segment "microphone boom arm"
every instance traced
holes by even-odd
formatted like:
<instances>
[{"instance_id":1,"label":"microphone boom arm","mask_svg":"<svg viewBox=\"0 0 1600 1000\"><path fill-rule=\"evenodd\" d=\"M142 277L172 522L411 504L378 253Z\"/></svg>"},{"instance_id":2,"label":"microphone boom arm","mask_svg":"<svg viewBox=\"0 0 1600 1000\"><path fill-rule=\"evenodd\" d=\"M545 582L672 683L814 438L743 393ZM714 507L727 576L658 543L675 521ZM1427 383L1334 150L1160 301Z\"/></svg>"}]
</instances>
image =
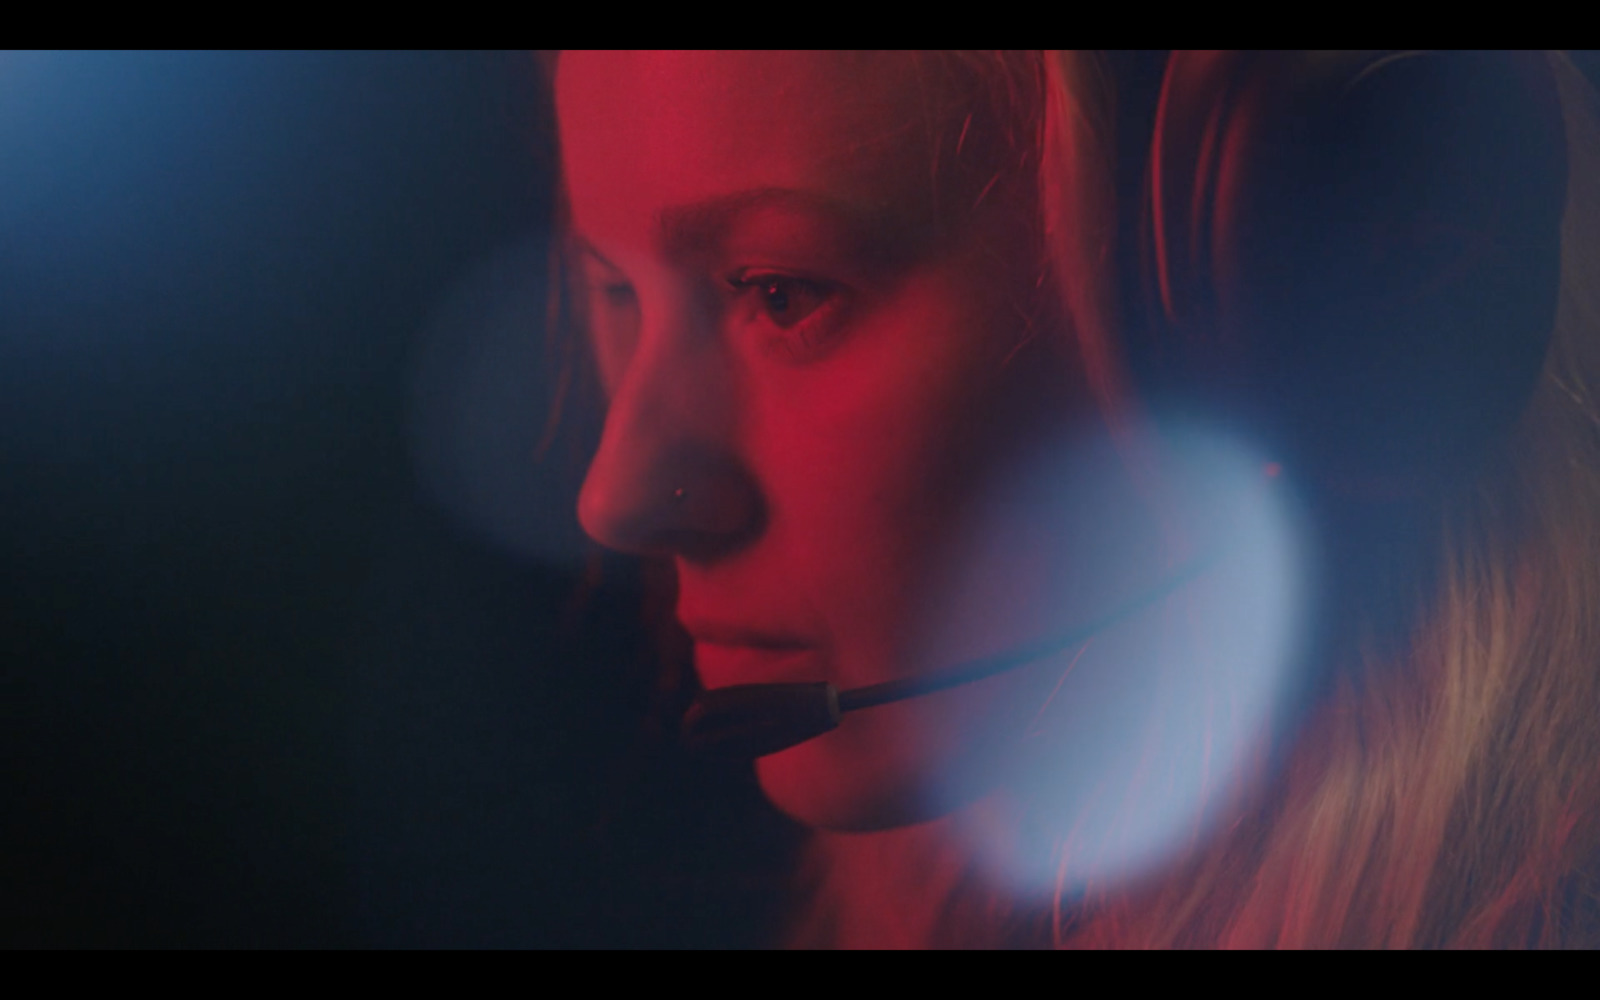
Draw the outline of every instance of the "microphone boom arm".
<instances>
[{"instance_id":1,"label":"microphone boom arm","mask_svg":"<svg viewBox=\"0 0 1600 1000\"><path fill-rule=\"evenodd\" d=\"M696 753L752 759L777 752L829 732L840 724L842 714L934 693L991 677L1071 648L1165 599L1210 569L1218 559L1213 555L1198 559L1156 587L1119 606L1106 615L1063 634L929 675L895 680L840 692L829 682L737 685L701 692L684 716L681 733L685 744Z\"/></svg>"}]
</instances>

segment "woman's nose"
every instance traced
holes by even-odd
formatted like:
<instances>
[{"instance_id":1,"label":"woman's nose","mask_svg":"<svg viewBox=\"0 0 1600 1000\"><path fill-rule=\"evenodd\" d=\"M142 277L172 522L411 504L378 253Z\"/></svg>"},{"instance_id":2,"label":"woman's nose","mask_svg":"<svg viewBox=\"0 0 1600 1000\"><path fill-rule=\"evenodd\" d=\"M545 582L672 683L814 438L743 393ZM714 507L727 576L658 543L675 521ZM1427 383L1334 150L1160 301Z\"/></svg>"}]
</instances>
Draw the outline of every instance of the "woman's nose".
<instances>
[{"instance_id":1,"label":"woman's nose","mask_svg":"<svg viewBox=\"0 0 1600 1000\"><path fill-rule=\"evenodd\" d=\"M589 536L607 548L639 555L673 555L703 562L742 547L759 533L764 512L759 491L733 443L735 422L731 376L708 348L654 349L642 341L640 353L631 361L611 396L600 444L579 494L578 521Z\"/></svg>"}]
</instances>

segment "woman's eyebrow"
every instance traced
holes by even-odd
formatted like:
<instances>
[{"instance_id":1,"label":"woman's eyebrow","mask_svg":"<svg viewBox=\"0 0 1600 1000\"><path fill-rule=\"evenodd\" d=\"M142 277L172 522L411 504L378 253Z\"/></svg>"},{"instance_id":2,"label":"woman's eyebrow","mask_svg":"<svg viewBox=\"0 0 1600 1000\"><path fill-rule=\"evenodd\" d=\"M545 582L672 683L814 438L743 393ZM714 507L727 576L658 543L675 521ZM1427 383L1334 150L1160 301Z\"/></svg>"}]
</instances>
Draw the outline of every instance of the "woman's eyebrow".
<instances>
[{"instance_id":1,"label":"woman's eyebrow","mask_svg":"<svg viewBox=\"0 0 1600 1000\"><path fill-rule=\"evenodd\" d=\"M670 256L689 256L702 254L720 245L741 217L753 212L773 209L809 215L843 227L852 237L865 239L892 231L893 216L888 211L801 189L767 187L736 192L685 205L661 209L656 219L663 250Z\"/></svg>"}]
</instances>

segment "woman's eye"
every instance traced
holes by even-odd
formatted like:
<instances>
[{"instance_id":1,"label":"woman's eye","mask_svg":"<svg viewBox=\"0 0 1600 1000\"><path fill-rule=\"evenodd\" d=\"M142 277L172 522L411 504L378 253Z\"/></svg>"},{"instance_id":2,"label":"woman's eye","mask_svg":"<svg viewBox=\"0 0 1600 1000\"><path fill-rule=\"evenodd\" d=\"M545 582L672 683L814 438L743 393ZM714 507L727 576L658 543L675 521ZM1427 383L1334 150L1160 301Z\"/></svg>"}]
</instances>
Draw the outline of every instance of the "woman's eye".
<instances>
[{"instance_id":1,"label":"woman's eye","mask_svg":"<svg viewBox=\"0 0 1600 1000\"><path fill-rule=\"evenodd\" d=\"M748 272L729 280L745 320L757 327L766 327L769 333L768 346L776 349L791 360L809 360L831 342L834 333L841 324L843 293L840 287L826 282L783 274Z\"/></svg>"},{"instance_id":2,"label":"woman's eye","mask_svg":"<svg viewBox=\"0 0 1600 1000\"><path fill-rule=\"evenodd\" d=\"M586 304L588 333L600 371L601 379L608 392L616 385L636 346L639 327L639 302L634 286L613 268L589 258L584 263L582 274Z\"/></svg>"},{"instance_id":3,"label":"woman's eye","mask_svg":"<svg viewBox=\"0 0 1600 1000\"><path fill-rule=\"evenodd\" d=\"M636 296L632 286L625 283L605 283L599 288L606 303L613 308L623 308L630 307L636 304Z\"/></svg>"},{"instance_id":4,"label":"woman's eye","mask_svg":"<svg viewBox=\"0 0 1600 1000\"><path fill-rule=\"evenodd\" d=\"M632 308L638 304L634 287L625 275L591 250L581 250L581 280L592 305L616 309Z\"/></svg>"},{"instance_id":5,"label":"woman's eye","mask_svg":"<svg viewBox=\"0 0 1600 1000\"><path fill-rule=\"evenodd\" d=\"M779 328L789 329L804 321L818 310L828 299L829 293L816 282L782 275L759 275L741 279L738 283L754 296L762 312Z\"/></svg>"}]
</instances>

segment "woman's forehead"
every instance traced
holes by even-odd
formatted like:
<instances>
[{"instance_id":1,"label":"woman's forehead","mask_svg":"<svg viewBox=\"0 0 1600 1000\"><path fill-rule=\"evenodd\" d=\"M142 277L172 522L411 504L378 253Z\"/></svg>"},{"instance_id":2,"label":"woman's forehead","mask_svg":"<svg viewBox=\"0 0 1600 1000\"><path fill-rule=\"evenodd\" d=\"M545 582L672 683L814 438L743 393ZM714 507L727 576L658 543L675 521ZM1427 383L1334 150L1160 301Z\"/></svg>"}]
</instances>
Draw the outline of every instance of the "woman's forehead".
<instances>
[{"instance_id":1,"label":"woman's forehead","mask_svg":"<svg viewBox=\"0 0 1600 1000\"><path fill-rule=\"evenodd\" d=\"M914 56L892 53L761 52L615 53L572 52L562 55L556 82L565 170L578 227L596 238L619 237L672 208L760 190L790 190L919 219L928 211L933 182L931 136L942 123L930 122L920 65Z\"/></svg>"}]
</instances>

